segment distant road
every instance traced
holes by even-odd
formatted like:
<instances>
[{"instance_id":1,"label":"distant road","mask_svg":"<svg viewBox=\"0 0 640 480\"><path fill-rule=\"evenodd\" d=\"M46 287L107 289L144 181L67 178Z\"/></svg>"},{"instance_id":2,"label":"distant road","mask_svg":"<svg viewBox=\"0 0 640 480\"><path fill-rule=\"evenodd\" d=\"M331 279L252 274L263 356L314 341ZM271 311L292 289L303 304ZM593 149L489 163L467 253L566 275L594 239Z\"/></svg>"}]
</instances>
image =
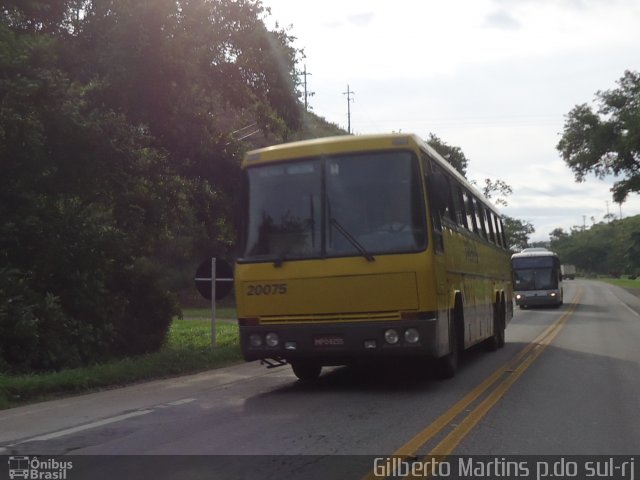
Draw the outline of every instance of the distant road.
<instances>
[{"instance_id":1,"label":"distant road","mask_svg":"<svg viewBox=\"0 0 640 480\"><path fill-rule=\"evenodd\" d=\"M288 367L267 370L255 362L209 372L0 411L0 453L6 455L134 455L262 455L266 457L228 457L221 468L219 458L201 457L192 461L129 457L125 474L141 462L161 478L172 478L212 461L217 472L226 469L226 474L207 478L242 478L243 469L260 470L250 478L326 478L312 473L329 468L346 469L348 478L364 478L373 466L368 456L394 454L418 457L429 453L505 455L534 454L640 454L640 299L620 288L597 282L579 280L565 282L565 305L559 309L516 310L514 319L508 327L506 348L492 353L477 349L467 354L455 379L440 382L429 378L428 371L405 373L401 365L383 371L341 368L327 369L316 384L308 385L298 382ZM123 461L105 456L91 465L110 475L120 475ZM274 457L270 455L306 455L310 457ZM340 460L335 455L363 455Z\"/></svg>"}]
</instances>

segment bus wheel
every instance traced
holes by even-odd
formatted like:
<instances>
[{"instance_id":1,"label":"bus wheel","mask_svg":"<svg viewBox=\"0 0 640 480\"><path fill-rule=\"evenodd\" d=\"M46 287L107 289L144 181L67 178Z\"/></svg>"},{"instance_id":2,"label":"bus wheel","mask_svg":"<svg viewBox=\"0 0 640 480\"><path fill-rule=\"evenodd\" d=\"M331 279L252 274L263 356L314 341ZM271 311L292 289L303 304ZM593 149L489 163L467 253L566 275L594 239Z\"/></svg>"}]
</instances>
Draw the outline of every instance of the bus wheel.
<instances>
[{"instance_id":1,"label":"bus wheel","mask_svg":"<svg viewBox=\"0 0 640 480\"><path fill-rule=\"evenodd\" d=\"M321 372L322 366L318 364L313 362L300 360L301 361L297 361L291 362L291 366L293 371L297 378L303 381L310 381L314 380L318 378Z\"/></svg>"},{"instance_id":2,"label":"bus wheel","mask_svg":"<svg viewBox=\"0 0 640 480\"><path fill-rule=\"evenodd\" d=\"M459 343L457 338L457 334L455 326L453 326L450 331L450 339L451 351L446 355L437 360L437 377L442 380L453 378L456 373L458 365L459 349Z\"/></svg>"}]
</instances>

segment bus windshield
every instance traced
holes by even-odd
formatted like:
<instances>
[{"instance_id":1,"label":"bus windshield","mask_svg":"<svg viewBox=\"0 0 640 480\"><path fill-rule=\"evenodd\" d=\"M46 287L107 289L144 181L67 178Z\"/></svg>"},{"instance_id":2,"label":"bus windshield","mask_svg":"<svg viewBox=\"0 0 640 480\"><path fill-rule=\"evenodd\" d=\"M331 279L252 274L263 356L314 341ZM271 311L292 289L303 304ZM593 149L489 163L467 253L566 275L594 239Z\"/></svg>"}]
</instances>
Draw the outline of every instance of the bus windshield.
<instances>
[{"instance_id":1,"label":"bus windshield","mask_svg":"<svg viewBox=\"0 0 640 480\"><path fill-rule=\"evenodd\" d=\"M426 234L424 204L417 159L411 152L378 152L361 154L326 156L291 162L251 167L247 169L248 187L248 208L247 241L243 260L253 261L286 260L363 255L371 259L370 255L418 251L426 248Z\"/></svg>"},{"instance_id":2,"label":"bus windshield","mask_svg":"<svg viewBox=\"0 0 640 480\"><path fill-rule=\"evenodd\" d=\"M541 290L558 289L557 263L554 256L531 256L527 257L514 258L512 262L515 286L515 290L519 291L534 290Z\"/></svg>"},{"instance_id":3,"label":"bus windshield","mask_svg":"<svg viewBox=\"0 0 640 480\"><path fill-rule=\"evenodd\" d=\"M540 290L558 289L558 285L557 276L552 268L539 268L537 269L520 269L514 270L515 291Z\"/></svg>"}]
</instances>

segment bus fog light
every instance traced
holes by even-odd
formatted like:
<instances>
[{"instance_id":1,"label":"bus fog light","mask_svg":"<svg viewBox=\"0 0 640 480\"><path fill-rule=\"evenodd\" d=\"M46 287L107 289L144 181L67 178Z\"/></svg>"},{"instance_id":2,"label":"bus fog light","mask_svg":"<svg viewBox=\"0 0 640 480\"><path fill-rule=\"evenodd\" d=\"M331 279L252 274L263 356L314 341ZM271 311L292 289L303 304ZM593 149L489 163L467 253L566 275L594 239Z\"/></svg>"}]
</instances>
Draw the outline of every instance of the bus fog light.
<instances>
[{"instance_id":1,"label":"bus fog light","mask_svg":"<svg viewBox=\"0 0 640 480\"><path fill-rule=\"evenodd\" d=\"M364 343L364 348L367 349L375 349L377 346L377 342L374 340L365 340Z\"/></svg>"},{"instance_id":2,"label":"bus fog light","mask_svg":"<svg viewBox=\"0 0 640 480\"><path fill-rule=\"evenodd\" d=\"M251 347L261 347L263 344L263 340L261 335L257 334L251 334L249 338L249 343Z\"/></svg>"},{"instance_id":3,"label":"bus fog light","mask_svg":"<svg viewBox=\"0 0 640 480\"><path fill-rule=\"evenodd\" d=\"M399 340L399 336L397 331L394 329L389 329L384 332L384 337L386 342L389 344L394 345L392 344L397 344Z\"/></svg>"},{"instance_id":4,"label":"bus fog light","mask_svg":"<svg viewBox=\"0 0 640 480\"><path fill-rule=\"evenodd\" d=\"M275 347L278 346L279 342L279 338L277 334L273 332L271 332L266 334L266 342L267 346L271 347Z\"/></svg>"},{"instance_id":5,"label":"bus fog light","mask_svg":"<svg viewBox=\"0 0 640 480\"><path fill-rule=\"evenodd\" d=\"M287 350L293 351L297 350L297 343L293 341L289 341L284 343L285 350Z\"/></svg>"},{"instance_id":6,"label":"bus fog light","mask_svg":"<svg viewBox=\"0 0 640 480\"><path fill-rule=\"evenodd\" d=\"M416 344L420 339L420 335L417 329L413 328L408 328L404 333L404 338L407 343L412 344Z\"/></svg>"}]
</instances>

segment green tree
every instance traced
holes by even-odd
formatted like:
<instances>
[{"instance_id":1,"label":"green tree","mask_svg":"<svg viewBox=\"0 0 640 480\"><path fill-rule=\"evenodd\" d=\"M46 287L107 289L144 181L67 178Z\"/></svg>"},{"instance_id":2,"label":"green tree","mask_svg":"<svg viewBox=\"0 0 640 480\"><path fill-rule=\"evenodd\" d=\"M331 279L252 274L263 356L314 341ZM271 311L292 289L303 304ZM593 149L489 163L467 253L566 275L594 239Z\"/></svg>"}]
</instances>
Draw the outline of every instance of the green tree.
<instances>
[{"instance_id":1,"label":"green tree","mask_svg":"<svg viewBox=\"0 0 640 480\"><path fill-rule=\"evenodd\" d=\"M291 46L292 39L283 29L268 30L262 20L267 13L258 0L182 1L87 0L4 1L0 10L0 266L0 369L53 369L96 361L109 356L144 353L159 347L177 306L167 284L176 271L198 262L203 253L231 251L235 238L234 217L240 185L239 159L244 146L232 133L240 127L256 123L266 137L284 138L300 124L300 106L297 100L295 65L299 52Z\"/></svg>"},{"instance_id":2,"label":"green tree","mask_svg":"<svg viewBox=\"0 0 640 480\"><path fill-rule=\"evenodd\" d=\"M623 273L634 274L638 265L636 253L638 236L640 232L640 215L608 223L601 223L593 225L589 229L575 228L568 234L559 228L553 230L550 235L551 248L558 253L563 262L573 264L583 271L598 274L609 274L618 275Z\"/></svg>"},{"instance_id":3,"label":"green tree","mask_svg":"<svg viewBox=\"0 0 640 480\"><path fill-rule=\"evenodd\" d=\"M508 203L506 198L513 193L512 187L510 186L504 181L500 179L493 180L489 178L484 178L484 185L480 188L484 196L489 199L493 199L494 203L497 205L507 206ZM472 181L473 185L477 185L476 181Z\"/></svg>"},{"instance_id":4,"label":"green tree","mask_svg":"<svg viewBox=\"0 0 640 480\"><path fill-rule=\"evenodd\" d=\"M626 251L626 257L629 267L629 273L636 277L640 274L640 228L636 231L631 232L629 244Z\"/></svg>"},{"instance_id":5,"label":"green tree","mask_svg":"<svg viewBox=\"0 0 640 480\"><path fill-rule=\"evenodd\" d=\"M549 234L551 243L554 244L562 241L569 238L569 234L568 234L561 228L556 228Z\"/></svg>"},{"instance_id":6,"label":"green tree","mask_svg":"<svg viewBox=\"0 0 640 480\"><path fill-rule=\"evenodd\" d=\"M0 22L0 70L6 73L0 78L0 192L0 263L3 267L0 273L0 362L18 370L52 369L92 362L117 354L135 354L154 350L160 346L172 317L177 311L173 296L168 293L161 279L143 259L155 251L157 244L180 228L188 210L184 200L189 187L173 171L163 152L153 148L144 129L130 125L123 115L97 106L91 102L92 85L82 85L70 79L56 64L56 41L48 35L12 29Z\"/></svg>"},{"instance_id":7,"label":"green tree","mask_svg":"<svg viewBox=\"0 0 640 480\"><path fill-rule=\"evenodd\" d=\"M427 143L433 148L448 162L462 175L466 177L466 172L469 161L464 154L461 148L456 146L451 146L432 133L429 133Z\"/></svg>"},{"instance_id":8,"label":"green tree","mask_svg":"<svg viewBox=\"0 0 640 480\"><path fill-rule=\"evenodd\" d=\"M596 93L597 107L595 112L588 104L577 105L570 111L566 118L562 137L557 147L567 165L572 169L578 182L583 182L587 173L594 173L599 179L611 174L624 177L615 183L612 189L614 201L622 203L631 192L640 192L640 72L626 71L615 89Z\"/></svg>"},{"instance_id":9,"label":"green tree","mask_svg":"<svg viewBox=\"0 0 640 480\"><path fill-rule=\"evenodd\" d=\"M530 235L535 232L535 228L530 222L503 215L504 229L507 243L513 251L519 251L528 247Z\"/></svg>"}]
</instances>

